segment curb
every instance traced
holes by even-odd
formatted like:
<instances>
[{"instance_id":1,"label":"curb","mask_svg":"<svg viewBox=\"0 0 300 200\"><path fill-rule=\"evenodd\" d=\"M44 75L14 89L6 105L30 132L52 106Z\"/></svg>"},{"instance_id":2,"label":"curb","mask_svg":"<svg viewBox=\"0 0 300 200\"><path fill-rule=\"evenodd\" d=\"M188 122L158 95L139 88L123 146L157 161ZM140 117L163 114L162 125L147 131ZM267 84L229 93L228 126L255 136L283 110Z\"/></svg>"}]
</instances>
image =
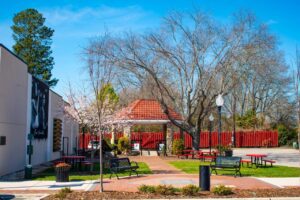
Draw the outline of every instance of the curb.
<instances>
[{"instance_id":1,"label":"curb","mask_svg":"<svg viewBox=\"0 0 300 200\"><path fill-rule=\"evenodd\" d=\"M182 199L170 199L173 200L192 200L190 199L195 200L299 200L300 198L300 197L258 197L256 198L198 198ZM162 199L151 199L154 200L164 200ZM147 200L146 198L145 200Z\"/></svg>"}]
</instances>

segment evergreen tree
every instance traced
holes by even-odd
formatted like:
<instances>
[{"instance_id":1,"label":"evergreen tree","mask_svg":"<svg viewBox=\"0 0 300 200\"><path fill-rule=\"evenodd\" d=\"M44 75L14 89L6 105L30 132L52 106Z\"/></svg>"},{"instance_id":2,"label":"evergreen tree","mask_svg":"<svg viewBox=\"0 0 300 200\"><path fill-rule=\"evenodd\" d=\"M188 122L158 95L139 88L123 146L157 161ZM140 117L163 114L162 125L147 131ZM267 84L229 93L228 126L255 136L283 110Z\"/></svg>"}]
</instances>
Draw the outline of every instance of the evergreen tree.
<instances>
[{"instance_id":1,"label":"evergreen tree","mask_svg":"<svg viewBox=\"0 0 300 200\"><path fill-rule=\"evenodd\" d=\"M53 36L54 30L44 25L46 19L37 10L33 9L27 9L16 14L13 19L14 25L11 27L13 31L13 38L16 42L13 48L14 52L27 63L28 67L28 72L41 79L45 81L50 86L54 86L58 83L58 79L52 78L51 70L53 69L54 61L52 55L51 57L52 52L51 47L52 41L51 37Z\"/></svg>"}]
</instances>

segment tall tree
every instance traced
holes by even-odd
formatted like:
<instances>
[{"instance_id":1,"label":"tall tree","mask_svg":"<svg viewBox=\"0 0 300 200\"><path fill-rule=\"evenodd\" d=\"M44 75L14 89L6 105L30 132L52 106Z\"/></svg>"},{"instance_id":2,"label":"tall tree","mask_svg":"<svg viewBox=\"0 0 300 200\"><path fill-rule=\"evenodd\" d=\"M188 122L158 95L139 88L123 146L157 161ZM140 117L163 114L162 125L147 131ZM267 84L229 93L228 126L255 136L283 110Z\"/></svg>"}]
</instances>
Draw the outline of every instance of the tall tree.
<instances>
[{"instance_id":1,"label":"tall tree","mask_svg":"<svg viewBox=\"0 0 300 200\"><path fill-rule=\"evenodd\" d=\"M16 42L13 48L14 52L27 63L28 67L28 72L41 79L45 81L50 86L54 86L58 83L58 79L52 78L52 71L54 63L54 58L51 56L52 52L51 47L52 41L51 37L53 36L54 30L44 25L46 19L37 10L33 9L27 9L16 14L13 19L14 24L11 28L13 31L13 38Z\"/></svg>"},{"instance_id":2,"label":"tall tree","mask_svg":"<svg viewBox=\"0 0 300 200\"><path fill-rule=\"evenodd\" d=\"M159 101L164 112L174 124L191 135L193 140L193 148L198 150L200 140L199 133L201 132L204 120L215 105L215 98L220 93L226 93L230 87L228 75L230 71L232 61L236 52L238 52L240 36L242 37L243 28L227 28L216 23L208 16L202 13L173 13L165 19L161 31L157 31L149 34L141 35L128 34L123 37L114 38L113 46L102 53L115 65L127 70L138 79L142 80L151 79L154 87L155 97ZM180 123L173 119L168 108L170 104L179 112L184 116L184 122Z\"/></svg>"}]
</instances>

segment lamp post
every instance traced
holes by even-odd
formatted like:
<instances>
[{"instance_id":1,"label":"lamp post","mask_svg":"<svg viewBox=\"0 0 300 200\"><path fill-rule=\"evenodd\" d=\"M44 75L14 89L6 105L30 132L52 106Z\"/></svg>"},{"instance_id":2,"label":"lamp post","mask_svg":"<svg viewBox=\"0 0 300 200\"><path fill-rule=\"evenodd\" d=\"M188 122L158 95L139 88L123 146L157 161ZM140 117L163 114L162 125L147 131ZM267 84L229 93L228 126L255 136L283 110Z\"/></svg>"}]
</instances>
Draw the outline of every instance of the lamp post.
<instances>
[{"instance_id":1,"label":"lamp post","mask_svg":"<svg viewBox=\"0 0 300 200\"><path fill-rule=\"evenodd\" d=\"M222 96L222 94L219 94L216 99L216 104L218 108L219 120L218 136L218 143L219 151L220 153L221 137L221 112L222 107L224 104L224 100Z\"/></svg>"},{"instance_id":2,"label":"lamp post","mask_svg":"<svg viewBox=\"0 0 300 200\"><path fill-rule=\"evenodd\" d=\"M211 156L211 148L212 144L211 141L212 127L212 123L214 120L214 118L212 114L210 114L209 119L209 151Z\"/></svg>"}]
</instances>

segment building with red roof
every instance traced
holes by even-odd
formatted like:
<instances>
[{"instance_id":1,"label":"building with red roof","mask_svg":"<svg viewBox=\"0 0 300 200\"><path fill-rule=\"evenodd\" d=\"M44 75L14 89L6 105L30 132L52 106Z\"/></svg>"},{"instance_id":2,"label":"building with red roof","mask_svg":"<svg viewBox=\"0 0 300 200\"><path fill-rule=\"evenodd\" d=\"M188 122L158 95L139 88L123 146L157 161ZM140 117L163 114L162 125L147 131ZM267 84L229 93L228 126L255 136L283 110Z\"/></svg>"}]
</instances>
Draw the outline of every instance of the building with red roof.
<instances>
[{"instance_id":1,"label":"building with red roof","mask_svg":"<svg viewBox=\"0 0 300 200\"><path fill-rule=\"evenodd\" d=\"M136 125L162 125L163 129L164 137L163 145L166 145L167 152L171 152L173 137L173 130L171 122L167 115L164 113L162 108L160 104L157 100L149 99L138 99L116 113L114 118L112 124L123 124L123 130L124 136L131 137L131 126ZM173 109L169 107L168 108L171 118L177 121L182 121L182 116ZM115 139L115 130L112 136L112 143Z\"/></svg>"},{"instance_id":2,"label":"building with red roof","mask_svg":"<svg viewBox=\"0 0 300 200\"><path fill-rule=\"evenodd\" d=\"M149 99L138 99L130 104L126 107L117 112L115 116L114 121L119 122L127 122L137 124L165 124L170 122L169 118L168 117L163 111L160 104L157 100ZM168 108L170 113L171 118L180 121L182 120L182 116L171 108Z\"/></svg>"}]
</instances>

